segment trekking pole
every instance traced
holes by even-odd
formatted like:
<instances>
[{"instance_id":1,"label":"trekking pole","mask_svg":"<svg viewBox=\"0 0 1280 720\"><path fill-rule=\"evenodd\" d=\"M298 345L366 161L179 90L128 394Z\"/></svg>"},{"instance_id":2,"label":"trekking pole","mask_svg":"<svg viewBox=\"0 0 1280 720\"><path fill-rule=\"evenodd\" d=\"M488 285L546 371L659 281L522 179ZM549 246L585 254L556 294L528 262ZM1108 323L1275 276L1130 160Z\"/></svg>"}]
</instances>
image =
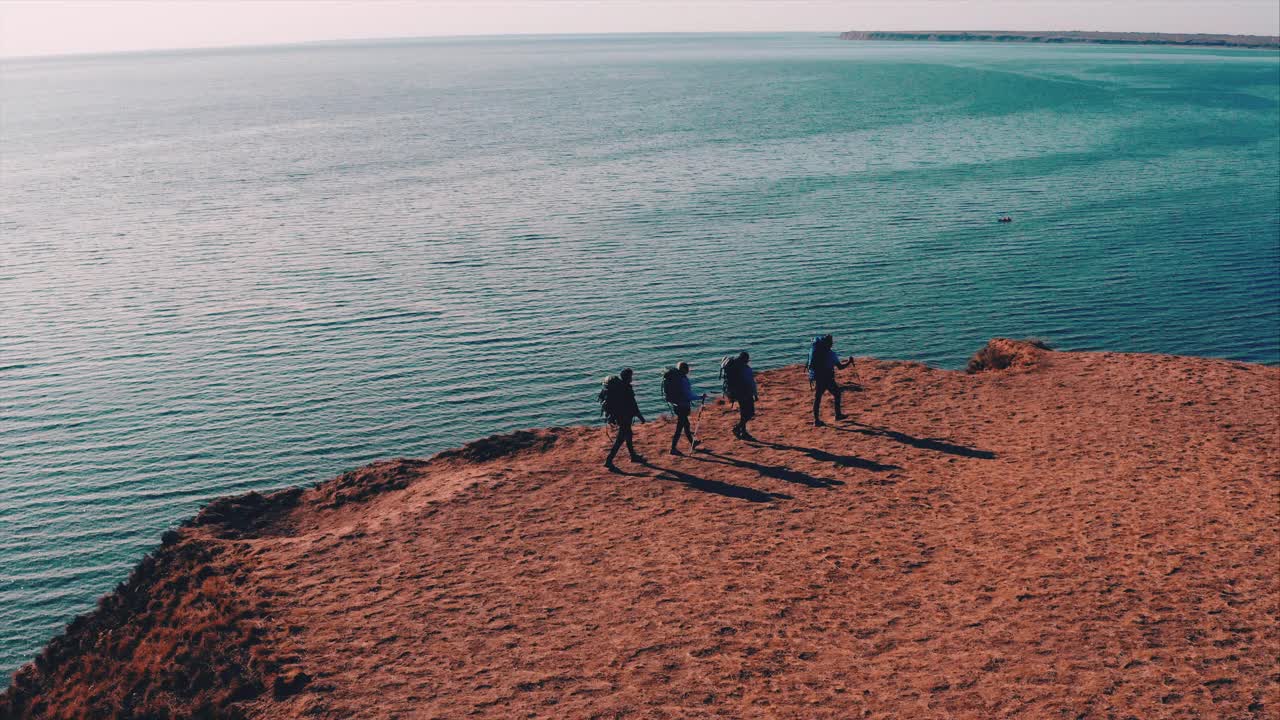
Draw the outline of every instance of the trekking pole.
<instances>
[{"instance_id":1,"label":"trekking pole","mask_svg":"<svg viewBox=\"0 0 1280 720\"><path fill-rule=\"evenodd\" d=\"M698 434L701 419L706 403L706 396L704 393L702 400L695 422L693 431L694 443L700 442Z\"/></svg>"}]
</instances>

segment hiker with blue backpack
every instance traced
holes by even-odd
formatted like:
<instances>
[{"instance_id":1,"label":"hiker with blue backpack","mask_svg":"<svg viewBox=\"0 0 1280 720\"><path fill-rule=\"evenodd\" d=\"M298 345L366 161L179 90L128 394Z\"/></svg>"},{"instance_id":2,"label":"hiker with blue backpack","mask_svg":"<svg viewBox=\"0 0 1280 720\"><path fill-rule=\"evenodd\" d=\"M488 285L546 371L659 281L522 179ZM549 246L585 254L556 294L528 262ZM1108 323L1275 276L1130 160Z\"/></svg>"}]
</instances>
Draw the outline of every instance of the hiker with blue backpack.
<instances>
[{"instance_id":1,"label":"hiker with blue backpack","mask_svg":"<svg viewBox=\"0 0 1280 720\"><path fill-rule=\"evenodd\" d=\"M690 365L682 361L675 366L667 369L662 376L662 388L664 399L671 407L677 418L676 428L672 437L670 455L681 455L678 444L682 431L689 440L691 451L696 451L699 442L692 430L689 421L693 403L701 399L705 405L706 393L699 396L694 393L689 377Z\"/></svg>"},{"instance_id":2,"label":"hiker with blue backpack","mask_svg":"<svg viewBox=\"0 0 1280 720\"><path fill-rule=\"evenodd\" d=\"M816 336L811 345L807 365L808 376L814 389L813 407L812 405L814 426L819 427L825 425L820 416L820 406L823 393L831 393L837 422L846 418L841 409L841 389L836 380L835 371L851 366L855 358L851 356L843 363L833 348L833 335Z\"/></svg>"},{"instance_id":3,"label":"hiker with blue backpack","mask_svg":"<svg viewBox=\"0 0 1280 720\"><path fill-rule=\"evenodd\" d=\"M750 355L744 351L736 356L727 356L721 361L720 374L724 394L730 401L738 403L740 419L733 427L733 434L740 439L754 441L747 428L747 423L755 416L755 403L758 399L758 389L753 370L749 365Z\"/></svg>"},{"instance_id":4,"label":"hiker with blue backpack","mask_svg":"<svg viewBox=\"0 0 1280 720\"><path fill-rule=\"evenodd\" d=\"M606 418L608 424L616 427L617 431L612 447L604 464L608 470L617 471L613 461L624 442L629 452L630 460L634 463L642 463L646 460L634 449L633 440L632 421L637 418L642 424L646 421L639 409L632 386L633 372L632 368L625 368L617 375L607 377L598 396L601 407L601 412Z\"/></svg>"}]
</instances>

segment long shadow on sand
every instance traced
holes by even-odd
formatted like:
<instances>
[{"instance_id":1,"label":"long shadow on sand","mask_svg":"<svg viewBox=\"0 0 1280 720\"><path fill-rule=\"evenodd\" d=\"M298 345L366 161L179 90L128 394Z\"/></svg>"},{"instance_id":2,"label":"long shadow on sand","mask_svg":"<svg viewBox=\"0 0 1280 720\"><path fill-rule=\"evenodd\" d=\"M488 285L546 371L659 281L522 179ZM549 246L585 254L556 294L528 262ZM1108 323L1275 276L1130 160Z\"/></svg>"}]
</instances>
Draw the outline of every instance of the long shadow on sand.
<instances>
[{"instance_id":1,"label":"long shadow on sand","mask_svg":"<svg viewBox=\"0 0 1280 720\"><path fill-rule=\"evenodd\" d=\"M917 448L942 452L966 457L982 459L996 459L996 454L990 451L973 448L934 438L920 438L885 428L856 423L862 429L854 429L832 426L838 431L862 434L864 435L885 437Z\"/></svg>"},{"instance_id":2,"label":"long shadow on sand","mask_svg":"<svg viewBox=\"0 0 1280 720\"><path fill-rule=\"evenodd\" d=\"M802 453L820 462L828 462L840 466L874 471L878 472L901 469L899 466L879 463L854 456L837 454L818 449L757 440L756 443L778 450L784 450Z\"/></svg>"},{"instance_id":3,"label":"long shadow on sand","mask_svg":"<svg viewBox=\"0 0 1280 720\"><path fill-rule=\"evenodd\" d=\"M696 490L754 502L768 502L779 499L791 499L791 496L780 493L771 493L718 481L705 479L669 468L660 467L649 462L641 463L659 473L655 477L659 479L682 483Z\"/></svg>"},{"instance_id":4,"label":"long shadow on sand","mask_svg":"<svg viewBox=\"0 0 1280 720\"><path fill-rule=\"evenodd\" d=\"M842 481L833 479L816 477L803 472L780 466L766 465L740 459L708 451L703 451L690 456L690 459L698 461L736 467L751 470L764 477L772 478L813 488L830 488L846 484Z\"/></svg>"}]
</instances>

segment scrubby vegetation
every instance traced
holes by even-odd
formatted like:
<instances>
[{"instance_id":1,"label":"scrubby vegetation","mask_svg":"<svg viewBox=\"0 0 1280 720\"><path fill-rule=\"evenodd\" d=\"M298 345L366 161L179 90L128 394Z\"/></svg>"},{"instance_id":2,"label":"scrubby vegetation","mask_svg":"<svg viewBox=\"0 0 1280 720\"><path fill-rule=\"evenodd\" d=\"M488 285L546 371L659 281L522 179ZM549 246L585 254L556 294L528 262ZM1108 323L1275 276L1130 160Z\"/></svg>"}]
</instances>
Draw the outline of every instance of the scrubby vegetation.
<instances>
[{"instance_id":1,"label":"scrubby vegetation","mask_svg":"<svg viewBox=\"0 0 1280 720\"><path fill-rule=\"evenodd\" d=\"M259 697L267 688L276 665L257 650L264 634L260 608L246 606L234 591L236 563L225 557L222 548L206 541L181 539L181 533L167 535L168 544L142 560L126 582L100 600L96 612L77 618L37 658L14 676L12 685L0 699L0 718L106 718L241 717L241 703Z\"/></svg>"},{"instance_id":2,"label":"scrubby vegetation","mask_svg":"<svg viewBox=\"0 0 1280 720\"><path fill-rule=\"evenodd\" d=\"M1045 341L1033 338L1018 340L996 337L969 359L966 369L969 374L992 370L1002 370L1012 368L1029 368L1041 363L1043 352L1052 349Z\"/></svg>"}]
</instances>

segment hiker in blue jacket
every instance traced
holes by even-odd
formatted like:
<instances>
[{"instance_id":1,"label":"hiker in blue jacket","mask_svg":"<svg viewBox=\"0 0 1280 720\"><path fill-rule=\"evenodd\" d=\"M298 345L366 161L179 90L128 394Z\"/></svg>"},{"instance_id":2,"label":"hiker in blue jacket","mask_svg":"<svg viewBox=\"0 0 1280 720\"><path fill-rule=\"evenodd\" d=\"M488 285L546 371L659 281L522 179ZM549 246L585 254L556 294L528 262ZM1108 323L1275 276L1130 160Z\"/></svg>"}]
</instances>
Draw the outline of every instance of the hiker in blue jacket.
<instances>
[{"instance_id":1,"label":"hiker in blue jacket","mask_svg":"<svg viewBox=\"0 0 1280 720\"><path fill-rule=\"evenodd\" d=\"M820 403L824 393L831 393L837 422L846 418L841 409L841 389L836 380L836 370L848 367L853 363L852 355L843 363L833 348L833 335L816 336L812 343L807 364L808 376L814 388L814 395L812 408L814 425L819 427L825 425L820 416Z\"/></svg>"},{"instance_id":2,"label":"hiker in blue jacket","mask_svg":"<svg viewBox=\"0 0 1280 720\"><path fill-rule=\"evenodd\" d=\"M693 404L699 400L705 401L706 395L698 395L694 393L689 376L690 367L688 363L681 361L673 369L669 369L663 376L663 389L664 399L668 402L677 418L676 427L672 438L670 454L681 455L678 444L682 431L689 441L691 450L696 450L699 442L693 434L690 423L690 417Z\"/></svg>"}]
</instances>

